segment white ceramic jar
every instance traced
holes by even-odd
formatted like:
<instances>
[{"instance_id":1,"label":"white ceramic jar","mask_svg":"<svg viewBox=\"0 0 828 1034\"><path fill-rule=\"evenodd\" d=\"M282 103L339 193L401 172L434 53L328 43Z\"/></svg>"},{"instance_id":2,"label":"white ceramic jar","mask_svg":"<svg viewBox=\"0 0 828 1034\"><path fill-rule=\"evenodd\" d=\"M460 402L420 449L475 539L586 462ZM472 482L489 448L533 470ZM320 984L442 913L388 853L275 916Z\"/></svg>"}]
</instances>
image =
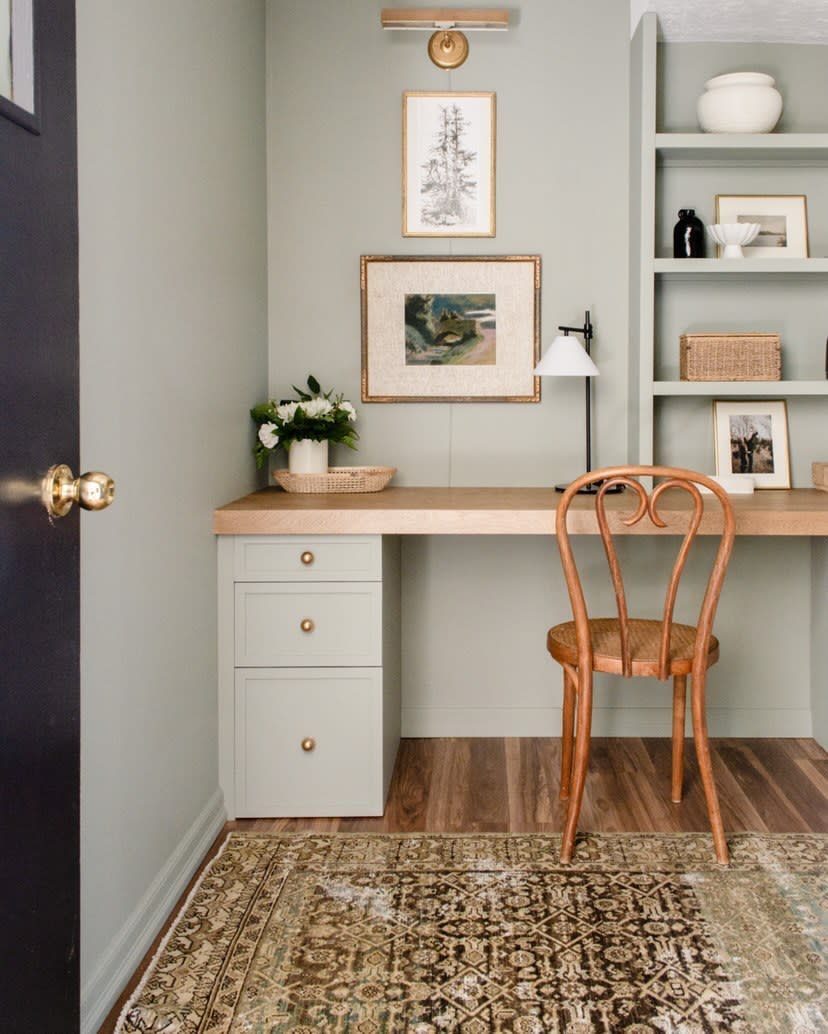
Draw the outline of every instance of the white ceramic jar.
<instances>
[{"instance_id":1,"label":"white ceramic jar","mask_svg":"<svg viewBox=\"0 0 828 1034\"><path fill-rule=\"evenodd\" d=\"M301 439L292 442L288 450L288 462L290 474L324 474L328 472L328 458L329 444L328 440L316 441L308 439Z\"/></svg>"},{"instance_id":2,"label":"white ceramic jar","mask_svg":"<svg viewBox=\"0 0 828 1034\"><path fill-rule=\"evenodd\" d=\"M783 105L781 94L775 88L775 78L763 73L749 72L738 72L716 76L705 83L705 92L698 98L697 111L699 125L704 132L727 133L768 133L774 128L781 114Z\"/></svg>"}]
</instances>

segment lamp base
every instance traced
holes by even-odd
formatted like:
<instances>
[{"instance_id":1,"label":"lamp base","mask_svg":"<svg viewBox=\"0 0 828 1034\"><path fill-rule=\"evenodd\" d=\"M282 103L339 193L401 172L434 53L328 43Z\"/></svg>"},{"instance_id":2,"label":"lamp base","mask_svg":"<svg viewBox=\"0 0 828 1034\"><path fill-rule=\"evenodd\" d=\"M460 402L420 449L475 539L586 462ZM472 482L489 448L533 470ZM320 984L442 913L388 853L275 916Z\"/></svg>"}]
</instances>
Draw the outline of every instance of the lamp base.
<instances>
[{"instance_id":1,"label":"lamp base","mask_svg":"<svg viewBox=\"0 0 828 1034\"><path fill-rule=\"evenodd\" d=\"M584 486L579 489L577 494L597 494L603 483L604 482L598 482ZM607 494L617 494L625 490L625 485L621 484L617 484L607 489ZM566 491L569 485L564 484L560 485L555 485L555 491L560 492Z\"/></svg>"}]
</instances>

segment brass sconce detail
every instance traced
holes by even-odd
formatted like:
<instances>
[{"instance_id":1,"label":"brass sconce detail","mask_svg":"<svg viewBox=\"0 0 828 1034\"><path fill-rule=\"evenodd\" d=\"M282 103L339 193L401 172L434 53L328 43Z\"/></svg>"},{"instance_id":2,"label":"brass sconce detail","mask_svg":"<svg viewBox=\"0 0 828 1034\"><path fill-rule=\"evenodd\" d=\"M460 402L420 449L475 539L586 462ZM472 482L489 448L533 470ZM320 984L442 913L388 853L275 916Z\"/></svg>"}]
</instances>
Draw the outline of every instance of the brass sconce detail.
<instances>
[{"instance_id":1,"label":"brass sconce detail","mask_svg":"<svg viewBox=\"0 0 828 1034\"><path fill-rule=\"evenodd\" d=\"M456 68L462 65L468 56L469 48L467 37L461 32L455 30L441 29L436 32L430 37L428 45L428 54L432 62L439 67L447 70Z\"/></svg>"},{"instance_id":2,"label":"brass sconce detail","mask_svg":"<svg viewBox=\"0 0 828 1034\"><path fill-rule=\"evenodd\" d=\"M509 14L507 9L427 8L384 8L381 13L381 23L384 29L433 30L426 49L431 61L440 68L450 70L461 66L469 55L469 41L462 30L508 30Z\"/></svg>"}]
</instances>

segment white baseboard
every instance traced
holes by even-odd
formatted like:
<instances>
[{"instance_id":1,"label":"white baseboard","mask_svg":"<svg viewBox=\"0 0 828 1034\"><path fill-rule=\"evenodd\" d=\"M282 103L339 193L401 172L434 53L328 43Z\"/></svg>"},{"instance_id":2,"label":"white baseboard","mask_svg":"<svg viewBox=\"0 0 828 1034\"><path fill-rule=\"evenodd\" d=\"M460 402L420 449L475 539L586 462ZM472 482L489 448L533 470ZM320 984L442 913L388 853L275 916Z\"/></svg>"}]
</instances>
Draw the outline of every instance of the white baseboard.
<instances>
[{"instance_id":1,"label":"white baseboard","mask_svg":"<svg viewBox=\"0 0 828 1034\"><path fill-rule=\"evenodd\" d=\"M153 881L148 890L112 941L94 972L81 989L81 1034L95 1034L144 956L226 821L222 792L218 788Z\"/></svg>"},{"instance_id":2,"label":"white baseboard","mask_svg":"<svg viewBox=\"0 0 828 1034\"><path fill-rule=\"evenodd\" d=\"M560 736L561 708L402 708L402 736L412 738L449 737L513 737ZM784 709L762 708L750 709L708 708L708 727L710 736L754 737L808 737L812 735L811 711L807 709ZM596 736L670 736L672 719L670 707L629 708L595 708L593 712L592 734ZM688 717L687 732L692 734Z\"/></svg>"}]
</instances>

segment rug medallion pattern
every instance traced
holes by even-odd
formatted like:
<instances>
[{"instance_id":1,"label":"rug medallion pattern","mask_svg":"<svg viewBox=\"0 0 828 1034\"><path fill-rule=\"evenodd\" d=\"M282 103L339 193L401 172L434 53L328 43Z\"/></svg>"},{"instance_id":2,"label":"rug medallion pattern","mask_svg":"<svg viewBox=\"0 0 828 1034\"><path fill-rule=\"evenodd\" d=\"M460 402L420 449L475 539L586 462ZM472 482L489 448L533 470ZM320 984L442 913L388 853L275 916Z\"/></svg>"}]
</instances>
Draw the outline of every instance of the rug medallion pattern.
<instances>
[{"instance_id":1,"label":"rug medallion pattern","mask_svg":"<svg viewBox=\"0 0 828 1034\"><path fill-rule=\"evenodd\" d=\"M811 1034L828 1031L828 836L739 834L730 838L731 866L716 865L708 835L590 835L579 840L573 865L558 864L559 837L547 835L428 835L308 834L272 835L233 833L205 872L120 1021L117 1034L310 1034L352 1031L356 1034L522 1034L611 1032L677 1034L772 1031Z\"/></svg>"}]
</instances>

